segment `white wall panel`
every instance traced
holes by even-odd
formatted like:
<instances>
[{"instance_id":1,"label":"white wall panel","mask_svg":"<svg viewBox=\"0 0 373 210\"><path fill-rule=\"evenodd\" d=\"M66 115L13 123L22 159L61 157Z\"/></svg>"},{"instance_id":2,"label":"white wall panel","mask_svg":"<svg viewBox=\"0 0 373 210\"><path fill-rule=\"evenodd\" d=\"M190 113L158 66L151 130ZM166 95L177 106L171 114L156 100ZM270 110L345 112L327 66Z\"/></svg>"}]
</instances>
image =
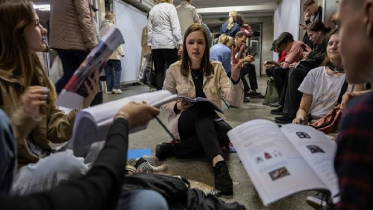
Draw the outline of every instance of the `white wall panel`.
<instances>
[{"instance_id":1,"label":"white wall panel","mask_svg":"<svg viewBox=\"0 0 373 210\"><path fill-rule=\"evenodd\" d=\"M124 38L125 42L123 48L125 53L125 57L121 58L122 68L121 82L131 83L137 81L137 78L140 66L141 48L141 36L143 28L147 25L147 21L146 14L140 11L135 8L124 3L120 3L114 0L114 11L116 18L116 25L121 32Z\"/></svg>"},{"instance_id":2,"label":"white wall panel","mask_svg":"<svg viewBox=\"0 0 373 210\"><path fill-rule=\"evenodd\" d=\"M275 39L283 32L288 32L292 34L296 41L299 36L299 32L300 10L300 1L298 0L283 0L280 4L276 10L274 14L274 39ZM273 53L273 60L277 60L278 56L277 53Z\"/></svg>"}]
</instances>

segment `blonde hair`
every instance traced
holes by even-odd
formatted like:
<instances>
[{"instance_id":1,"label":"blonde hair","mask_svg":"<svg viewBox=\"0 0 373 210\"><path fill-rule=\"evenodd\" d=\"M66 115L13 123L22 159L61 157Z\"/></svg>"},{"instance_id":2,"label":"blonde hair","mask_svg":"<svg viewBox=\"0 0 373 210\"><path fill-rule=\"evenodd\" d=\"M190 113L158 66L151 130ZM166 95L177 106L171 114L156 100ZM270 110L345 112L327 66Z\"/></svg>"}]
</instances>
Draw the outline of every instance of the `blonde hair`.
<instances>
[{"instance_id":1,"label":"blonde hair","mask_svg":"<svg viewBox=\"0 0 373 210\"><path fill-rule=\"evenodd\" d=\"M106 12L105 16L105 20L109 20L110 21L114 19L115 15L114 16L113 12L107 11L109 12Z\"/></svg>"},{"instance_id":2,"label":"blonde hair","mask_svg":"<svg viewBox=\"0 0 373 210\"><path fill-rule=\"evenodd\" d=\"M173 0L156 0L156 4L163 3L168 3L173 4Z\"/></svg>"},{"instance_id":3,"label":"blonde hair","mask_svg":"<svg viewBox=\"0 0 373 210\"><path fill-rule=\"evenodd\" d=\"M229 30L233 27L237 14L237 12L233 10L229 12L229 16L227 29Z\"/></svg>"},{"instance_id":4,"label":"blonde hair","mask_svg":"<svg viewBox=\"0 0 373 210\"><path fill-rule=\"evenodd\" d=\"M218 40L218 42L227 46L228 47L230 47L234 45L234 41L233 37L231 37L227 35L224 34L220 36Z\"/></svg>"}]
</instances>

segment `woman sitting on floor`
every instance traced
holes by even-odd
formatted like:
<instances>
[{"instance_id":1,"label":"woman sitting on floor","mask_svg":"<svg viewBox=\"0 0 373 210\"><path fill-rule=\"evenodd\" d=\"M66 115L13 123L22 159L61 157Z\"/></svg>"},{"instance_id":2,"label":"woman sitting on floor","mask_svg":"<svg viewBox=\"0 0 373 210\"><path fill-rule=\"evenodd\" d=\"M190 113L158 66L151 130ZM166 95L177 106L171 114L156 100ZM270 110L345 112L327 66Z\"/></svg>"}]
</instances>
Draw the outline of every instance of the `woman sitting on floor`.
<instances>
[{"instance_id":1,"label":"woman sitting on floor","mask_svg":"<svg viewBox=\"0 0 373 210\"><path fill-rule=\"evenodd\" d=\"M293 122L296 124L308 124L307 115L310 115L312 119L318 119L325 116L329 112L331 111L336 104L345 82L345 75L342 64L341 55L339 51L339 35L338 30L334 30L329 36L327 42L327 55L323 64L319 67L311 70L303 81L298 90L303 92L300 107ZM364 89L363 85L357 85L355 90L360 90Z\"/></svg>"},{"instance_id":2,"label":"woman sitting on floor","mask_svg":"<svg viewBox=\"0 0 373 210\"><path fill-rule=\"evenodd\" d=\"M233 193L233 184L222 152L221 147L229 145L229 139L226 133L232 128L225 120L224 115L218 112L214 111L208 103L201 103L189 104L182 100L178 100L168 103L162 107L169 115L169 127L175 138L180 139L180 143L164 143L156 146L156 156L160 159L164 159L168 157L174 156L178 158L190 158L200 154L205 154L210 162L214 170L215 182L215 188L227 194ZM208 39L202 26L196 23L190 26L185 33L183 44L184 48L181 61L171 65L167 72L163 88L176 95L192 98L202 97L210 100L217 106L222 108L221 99L222 95L233 106L240 106L243 100L243 86L240 80L240 70L243 60L234 59L231 71L231 78L228 78L226 73L221 63L209 60L209 48L207 44ZM232 51L232 57L236 53Z\"/></svg>"}]
</instances>

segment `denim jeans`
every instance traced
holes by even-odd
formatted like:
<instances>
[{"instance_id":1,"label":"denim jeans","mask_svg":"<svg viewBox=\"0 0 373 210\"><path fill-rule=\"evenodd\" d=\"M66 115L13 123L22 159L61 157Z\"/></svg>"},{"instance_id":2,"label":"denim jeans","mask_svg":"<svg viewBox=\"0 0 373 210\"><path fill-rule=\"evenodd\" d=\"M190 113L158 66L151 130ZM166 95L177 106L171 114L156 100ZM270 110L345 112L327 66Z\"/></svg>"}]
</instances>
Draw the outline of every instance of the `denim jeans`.
<instances>
[{"instance_id":1,"label":"denim jeans","mask_svg":"<svg viewBox=\"0 0 373 210\"><path fill-rule=\"evenodd\" d=\"M155 191L149 190L132 190L134 191L123 193L122 193L119 199L118 204L116 210L149 210L147 209L156 210L168 210L168 205L164 197L159 193Z\"/></svg>"},{"instance_id":2,"label":"denim jeans","mask_svg":"<svg viewBox=\"0 0 373 210\"><path fill-rule=\"evenodd\" d=\"M17 161L16 146L16 141L15 141L11 125L7 116L0 108L0 193L9 193L12 185L14 175L16 172Z\"/></svg>"},{"instance_id":3,"label":"denim jeans","mask_svg":"<svg viewBox=\"0 0 373 210\"><path fill-rule=\"evenodd\" d=\"M105 67L106 82L107 86L107 91L112 91L113 87L115 89L120 89L120 83L122 67L121 66L121 61L119 60L117 60L109 59Z\"/></svg>"},{"instance_id":4,"label":"denim jeans","mask_svg":"<svg viewBox=\"0 0 373 210\"><path fill-rule=\"evenodd\" d=\"M55 85L56 87L56 93L57 91L58 95L68 82L74 73L87 56L88 54L89 53L81 50L68 50L56 49L57 52L61 60L62 65L63 69L63 76L57 81Z\"/></svg>"},{"instance_id":5,"label":"denim jeans","mask_svg":"<svg viewBox=\"0 0 373 210\"><path fill-rule=\"evenodd\" d=\"M27 195L33 193L41 192L52 189L60 184L65 181L76 178L85 174L88 170L88 166L84 162L84 158L74 157L72 150L66 150L66 151L54 153L44 158L40 159L37 163L33 164L29 164L18 169L18 170L14 178L11 194L16 195Z\"/></svg>"}]
</instances>

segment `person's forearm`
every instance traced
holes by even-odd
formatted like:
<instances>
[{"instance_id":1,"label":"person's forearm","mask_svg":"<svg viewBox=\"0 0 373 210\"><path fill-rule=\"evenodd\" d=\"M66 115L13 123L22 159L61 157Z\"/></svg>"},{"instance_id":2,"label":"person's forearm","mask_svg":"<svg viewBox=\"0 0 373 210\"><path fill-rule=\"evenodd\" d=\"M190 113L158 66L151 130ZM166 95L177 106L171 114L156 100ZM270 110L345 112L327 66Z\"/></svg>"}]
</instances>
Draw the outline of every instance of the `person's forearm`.
<instances>
[{"instance_id":1,"label":"person's forearm","mask_svg":"<svg viewBox=\"0 0 373 210\"><path fill-rule=\"evenodd\" d=\"M297 111L296 118L300 119L304 119L305 120L307 116L307 113L302 109L300 109Z\"/></svg>"},{"instance_id":2,"label":"person's forearm","mask_svg":"<svg viewBox=\"0 0 373 210\"><path fill-rule=\"evenodd\" d=\"M115 120L111 128L105 145L93 166L84 177L66 183L46 192L23 197L8 196L0 195L0 209L17 209L40 210L73 209L89 210L110 209L115 209L124 179L126 160L128 145L128 121L120 118Z\"/></svg>"}]
</instances>

